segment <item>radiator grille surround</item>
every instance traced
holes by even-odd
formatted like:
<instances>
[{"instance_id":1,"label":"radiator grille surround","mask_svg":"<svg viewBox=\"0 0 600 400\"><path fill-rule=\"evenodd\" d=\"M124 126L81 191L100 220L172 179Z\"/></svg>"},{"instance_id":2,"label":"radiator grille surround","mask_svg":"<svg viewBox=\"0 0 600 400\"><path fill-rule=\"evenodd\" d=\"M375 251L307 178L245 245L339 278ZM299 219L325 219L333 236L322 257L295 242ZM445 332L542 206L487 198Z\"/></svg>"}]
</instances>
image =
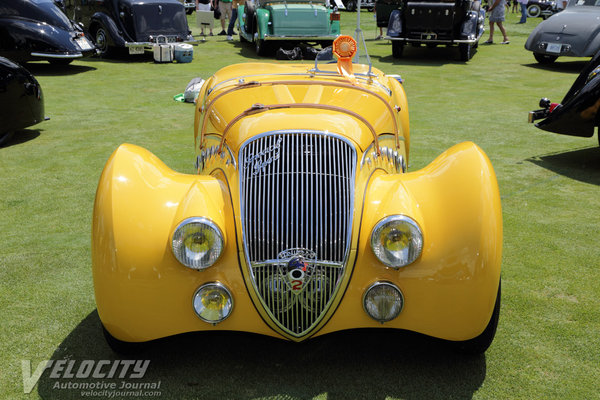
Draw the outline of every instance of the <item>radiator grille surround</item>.
<instances>
[{"instance_id":1,"label":"radiator grille surround","mask_svg":"<svg viewBox=\"0 0 600 400\"><path fill-rule=\"evenodd\" d=\"M356 166L356 150L353 144L342 136L326 132L301 130L285 130L265 133L252 138L243 144L239 153L241 221L244 251L254 289L267 313L277 326L290 336L298 338L308 335L320 322L331 305L343 278L350 249L354 204L354 193Z\"/></svg>"}]
</instances>

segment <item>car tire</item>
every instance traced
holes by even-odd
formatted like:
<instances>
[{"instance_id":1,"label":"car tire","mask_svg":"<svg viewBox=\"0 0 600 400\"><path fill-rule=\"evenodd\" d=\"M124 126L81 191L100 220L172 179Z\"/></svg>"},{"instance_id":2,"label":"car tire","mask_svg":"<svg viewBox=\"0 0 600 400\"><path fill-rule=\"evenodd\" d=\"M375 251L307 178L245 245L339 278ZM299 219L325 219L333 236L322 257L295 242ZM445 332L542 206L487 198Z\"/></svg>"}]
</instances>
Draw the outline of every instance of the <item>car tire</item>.
<instances>
[{"instance_id":1,"label":"car tire","mask_svg":"<svg viewBox=\"0 0 600 400\"><path fill-rule=\"evenodd\" d=\"M473 54L472 53L473 46L471 44L467 43L459 43L459 47L458 45L459 50L460 60L465 62L470 60L471 59Z\"/></svg>"},{"instance_id":2,"label":"car tire","mask_svg":"<svg viewBox=\"0 0 600 400\"><path fill-rule=\"evenodd\" d=\"M10 140L13 135L14 132L10 131L12 132L8 132L0 134L0 147L3 147L5 143L6 143Z\"/></svg>"},{"instance_id":3,"label":"car tire","mask_svg":"<svg viewBox=\"0 0 600 400\"><path fill-rule=\"evenodd\" d=\"M102 26L97 26L94 32L94 40L98 50L101 57L108 57L113 54L113 49L110 45L109 40L109 36L107 30Z\"/></svg>"},{"instance_id":4,"label":"car tire","mask_svg":"<svg viewBox=\"0 0 600 400\"><path fill-rule=\"evenodd\" d=\"M355 0L348 0L345 5L347 11L353 12L356 11L357 7L357 4Z\"/></svg>"},{"instance_id":5,"label":"car tire","mask_svg":"<svg viewBox=\"0 0 600 400\"><path fill-rule=\"evenodd\" d=\"M102 328L105 339L110 348L116 353L119 354L128 355L137 354L143 351L147 346L147 342L127 342L117 339L109 333L107 329L102 324Z\"/></svg>"},{"instance_id":6,"label":"car tire","mask_svg":"<svg viewBox=\"0 0 600 400\"><path fill-rule=\"evenodd\" d=\"M532 5L527 6L527 16L530 18L536 18L540 16L541 12L541 8L540 6L536 4L532 4Z\"/></svg>"},{"instance_id":7,"label":"car tire","mask_svg":"<svg viewBox=\"0 0 600 400\"><path fill-rule=\"evenodd\" d=\"M401 58L404 49L404 45L402 42L394 40L393 42L392 40L392 54L393 58Z\"/></svg>"},{"instance_id":8,"label":"car tire","mask_svg":"<svg viewBox=\"0 0 600 400\"><path fill-rule=\"evenodd\" d=\"M452 342L455 350L456 351L462 354L473 355L483 354L489 347L494 339L498 324L501 304L501 282L499 282L498 290L494 307L491 318L483 332L478 336L470 340L458 342Z\"/></svg>"},{"instance_id":9,"label":"car tire","mask_svg":"<svg viewBox=\"0 0 600 400\"><path fill-rule=\"evenodd\" d=\"M538 53L534 53L534 57L538 63L546 65L551 64L559 57L557 56L550 55Z\"/></svg>"},{"instance_id":10,"label":"car tire","mask_svg":"<svg viewBox=\"0 0 600 400\"><path fill-rule=\"evenodd\" d=\"M270 55L270 43L269 43L263 39L258 39L258 37L255 41L256 54L261 57L265 57Z\"/></svg>"}]
</instances>

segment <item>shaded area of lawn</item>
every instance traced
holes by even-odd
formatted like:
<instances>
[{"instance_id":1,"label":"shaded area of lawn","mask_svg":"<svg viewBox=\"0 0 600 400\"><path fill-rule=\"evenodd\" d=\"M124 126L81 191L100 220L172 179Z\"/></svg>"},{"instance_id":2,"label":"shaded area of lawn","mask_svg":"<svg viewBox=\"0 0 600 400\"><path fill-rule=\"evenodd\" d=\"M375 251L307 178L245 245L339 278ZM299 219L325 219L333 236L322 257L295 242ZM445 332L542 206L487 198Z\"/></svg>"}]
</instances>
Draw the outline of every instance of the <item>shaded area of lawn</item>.
<instances>
[{"instance_id":1,"label":"shaded area of lawn","mask_svg":"<svg viewBox=\"0 0 600 400\"><path fill-rule=\"evenodd\" d=\"M414 333L388 330L355 330L326 335L298 344L259 335L233 332L213 332L184 334L156 341L140 354L124 356L113 353L104 341L98 316L94 310L65 338L50 359L95 360L120 360L124 359L151 360L148 372L140 381L147 382L161 381L161 394L166 398L233 399L249 399L265 397L290 398L312 398L325 393L328 400L349 399L383 400L389 397L412 399L426 398L431 399L471 398L482 384L486 374L486 356L464 357L449 351L442 343ZM48 369L39 381L38 392L43 399L80 398L81 390L53 389L56 382L64 383L69 380L51 378ZM102 379L103 383L115 381L119 386L122 379ZM74 382L86 382L81 379L70 379Z\"/></svg>"}]
</instances>

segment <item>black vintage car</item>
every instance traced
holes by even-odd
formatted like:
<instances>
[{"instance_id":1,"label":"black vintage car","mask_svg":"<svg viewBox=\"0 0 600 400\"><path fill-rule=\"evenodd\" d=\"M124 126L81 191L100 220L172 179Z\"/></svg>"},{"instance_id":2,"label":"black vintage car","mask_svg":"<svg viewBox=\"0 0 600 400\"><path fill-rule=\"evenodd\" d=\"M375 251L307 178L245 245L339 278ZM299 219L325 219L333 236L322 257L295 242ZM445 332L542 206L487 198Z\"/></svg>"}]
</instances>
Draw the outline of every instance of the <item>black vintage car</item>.
<instances>
[{"instance_id":1,"label":"black vintage car","mask_svg":"<svg viewBox=\"0 0 600 400\"><path fill-rule=\"evenodd\" d=\"M540 17L545 20L546 19L558 11L556 7L556 2L553 0L529 0L526 7L527 11L527 16L530 18L535 18Z\"/></svg>"},{"instance_id":2,"label":"black vintage car","mask_svg":"<svg viewBox=\"0 0 600 400\"><path fill-rule=\"evenodd\" d=\"M0 147L4 144L15 131L21 130L38 123L44 120L44 101L41 87L35 78L23 67L5 58L0 57L0 106Z\"/></svg>"},{"instance_id":3,"label":"black vintage car","mask_svg":"<svg viewBox=\"0 0 600 400\"><path fill-rule=\"evenodd\" d=\"M81 27L67 18L54 1L50 0L0 0L0 55L18 62L24 62L32 60L46 60L58 64L68 64L74 59L94 53L96 48L91 41L87 39Z\"/></svg>"},{"instance_id":4,"label":"black vintage car","mask_svg":"<svg viewBox=\"0 0 600 400\"><path fill-rule=\"evenodd\" d=\"M600 126L600 52L598 52L584 68L564 98L560 103L553 103L547 98L540 99L540 109L533 111L529 113L529 122L540 120L535 126L543 130L560 134L583 137L592 137L596 127Z\"/></svg>"},{"instance_id":5,"label":"black vintage car","mask_svg":"<svg viewBox=\"0 0 600 400\"><path fill-rule=\"evenodd\" d=\"M392 53L395 58L401 58L404 46L409 43L415 45L426 44L431 47L438 45L458 45L461 60L468 61L472 56L472 49L476 48L479 40L484 31L484 24L485 12L482 8L480 2L475 0L453 0L449 1L431 0L412 1L408 0L395 0L386 4L386 8L390 13L386 39L392 40ZM385 9L377 10L378 19L382 17Z\"/></svg>"},{"instance_id":6,"label":"black vintage car","mask_svg":"<svg viewBox=\"0 0 600 400\"><path fill-rule=\"evenodd\" d=\"M108 56L118 48L128 48L130 54L143 54L145 49L155 43L158 36L165 36L168 42L176 42L193 41L187 22L186 12L183 4L177 0L63 0L67 15L83 25L94 39L101 55Z\"/></svg>"}]
</instances>

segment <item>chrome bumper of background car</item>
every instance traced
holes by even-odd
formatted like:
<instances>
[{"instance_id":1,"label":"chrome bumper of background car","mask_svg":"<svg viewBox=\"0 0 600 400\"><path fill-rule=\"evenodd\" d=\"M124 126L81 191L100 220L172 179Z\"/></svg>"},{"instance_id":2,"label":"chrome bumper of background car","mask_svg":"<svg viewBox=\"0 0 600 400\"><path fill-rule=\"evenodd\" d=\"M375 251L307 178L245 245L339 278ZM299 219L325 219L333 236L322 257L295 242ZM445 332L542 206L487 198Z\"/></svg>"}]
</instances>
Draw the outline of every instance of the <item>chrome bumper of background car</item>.
<instances>
[{"instance_id":1,"label":"chrome bumper of background car","mask_svg":"<svg viewBox=\"0 0 600 400\"><path fill-rule=\"evenodd\" d=\"M288 40L293 41L291 40L304 41L316 41L331 40L335 40L339 35L314 36L301 36L269 35L264 34L264 40Z\"/></svg>"},{"instance_id":2,"label":"chrome bumper of background car","mask_svg":"<svg viewBox=\"0 0 600 400\"><path fill-rule=\"evenodd\" d=\"M480 38L480 36L476 38L470 39L443 40L437 39L419 39L403 38L391 37L387 36L383 39L387 40L396 41L412 42L425 43L452 44L456 44L463 43L473 44L477 43Z\"/></svg>"},{"instance_id":3,"label":"chrome bumper of background car","mask_svg":"<svg viewBox=\"0 0 600 400\"><path fill-rule=\"evenodd\" d=\"M32 51L31 56L36 57L52 58L61 59L72 59L79 58L83 57L83 54L79 52L77 53L70 53L66 54L62 53L47 53L33 52Z\"/></svg>"}]
</instances>

